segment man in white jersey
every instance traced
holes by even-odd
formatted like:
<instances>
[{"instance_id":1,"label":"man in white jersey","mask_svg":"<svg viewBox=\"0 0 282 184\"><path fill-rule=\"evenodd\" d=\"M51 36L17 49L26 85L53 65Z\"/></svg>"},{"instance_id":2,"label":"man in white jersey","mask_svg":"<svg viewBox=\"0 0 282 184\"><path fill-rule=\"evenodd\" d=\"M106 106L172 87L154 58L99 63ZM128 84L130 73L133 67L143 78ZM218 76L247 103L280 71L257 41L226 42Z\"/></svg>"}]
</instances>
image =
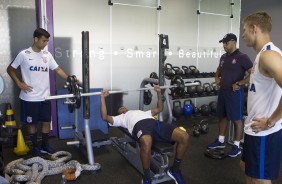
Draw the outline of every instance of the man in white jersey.
<instances>
[{"instance_id":1,"label":"man in white jersey","mask_svg":"<svg viewBox=\"0 0 282 184\"><path fill-rule=\"evenodd\" d=\"M273 44L270 39L270 34L272 27L272 21L270 16L264 12L257 12L246 17L243 21L243 34L242 36L247 46L252 47L257 53L253 66L250 78L250 86L248 92L248 102L247 104L248 116L245 122L244 135L244 143L241 166L245 171L246 177L246 183L258 184L256 183L270 184L272 179L273 180L279 177L279 172L282 149L282 132L281 128L282 118L282 101L281 97L282 93L282 58L280 49Z\"/></svg>"},{"instance_id":2,"label":"man in white jersey","mask_svg":"<svg viewBox=\"0 0 282 184\"><path fill-rule=\"evenodd\" d=\"M107 90L102 91L101 96L101 116L103 120L107 122L112 126L117 126L122 127L127 129L134 139L140 142L140 156L144 171L144 176L142 182L144 184L152 184L150 173L151 148L154 141L171 142L176 142L177 144L176 152L174 162L172 167L167 172L169 176L173 179L179 184L185 184L185 181L179 169L180 164L184 156L188 143L188 139L189 135L184 131L174 125L162 122L157 121L153 116L159 114L163 109L163 104L160 88L157 84L154 88L157 93L158 99L157 106L149 111L133 110L128 110L124 107L120 107L118 110L119 115L115 116L109 116L107 113L105 98L109 95L109 91Z\"/></svg>"},{"instance_id":3,"label":"man in white jersey","mask_svg":"<svg viewBox=\"0 0 282 184\"><path fill-rule=\"evenodd\" d=\"M7 71L10 76L21 90L20 95L22 111L22 116L24 123L26 123L30 139L33 145L33 154L36 156L41 156L41 152L54 153L54 149L49 146L48 141L51 119L51 106L50 101L45 101L43 98L50 95L50 91L49 70L55 70L57 74L61 77L66 80L68 76L58 65L51 54L51 53L46 50L43 50L48 43L50 35L47 31L41 28L35 30L33 35L34 41L33 45L30 47L21 51L15 58L8 67ZM39 121L42 122L42 145L40 148L37 144L37 125ZM21 72L21 80L16 74L16 69L20 66Z\"/></svg>"}]
</instances>

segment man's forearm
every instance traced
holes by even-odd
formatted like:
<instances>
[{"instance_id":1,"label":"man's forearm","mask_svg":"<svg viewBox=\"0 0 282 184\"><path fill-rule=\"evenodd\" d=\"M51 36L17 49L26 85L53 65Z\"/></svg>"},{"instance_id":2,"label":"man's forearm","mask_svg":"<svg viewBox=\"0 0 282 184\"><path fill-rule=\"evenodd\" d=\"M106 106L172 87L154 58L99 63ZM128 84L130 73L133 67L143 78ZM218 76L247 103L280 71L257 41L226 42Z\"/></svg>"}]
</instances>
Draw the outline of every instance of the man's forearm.
<instances>
[{"instance_id":1,"label":"man's forearm","mask_svg":"<svg viewBox=\"0 0 282 184\"><path fill-rule=\"evenodd\" d=\"M107 111L106 106L105 97L101 97L101 100L100 111L102 119L105 120L107 119Z\"/></svg>"},{"instance_id":2,"label":"man's forearm","mask_svg":"<svg viewBox=\"0 0 282 184\"><path fill-rule=\"evenodd\" d=\"M157 108L160 109L161 112L163 109L163 103L162 96L161 92L158 92L157 95L158 100L157 103Z\"/></svg>"}]
</instances>

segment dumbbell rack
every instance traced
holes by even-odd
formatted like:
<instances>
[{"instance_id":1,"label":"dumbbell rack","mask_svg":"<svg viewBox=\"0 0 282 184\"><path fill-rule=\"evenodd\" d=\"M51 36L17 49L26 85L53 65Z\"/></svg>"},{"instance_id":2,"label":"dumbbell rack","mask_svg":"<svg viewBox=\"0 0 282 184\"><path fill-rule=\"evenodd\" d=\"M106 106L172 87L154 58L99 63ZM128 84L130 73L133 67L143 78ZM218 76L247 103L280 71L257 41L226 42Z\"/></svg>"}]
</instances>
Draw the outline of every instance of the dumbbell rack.
<instances>
[{"instance_id":1,"label":"dumbbell rack","mask_svg":"<svg viewBox=\"0 0 282 184\"><path fill-rule=\"evenodd\" d=\"M187 95L187 94L181 97L175 96L171 96L170 94L170 100L171 102L175 100L182 100L195 99L195 105L197 104L196 101L199 98L208 98L206 97L215 98L217 95L217 93L214 93L208 94L205 92L204 91L202 95L194 94L196 95ZM190 80L192 82L194 82L196 80L204 80L206 79L211 80L209 79L214 79L214 76L210 76L208 77L202 73L199 73L198 76L194 77L188 77L184 74L180 75L182 77L183 81ZM165 77L168 82L172 79L170 77L166 76ZM206 103L204 104L208 104L210 103ZM208 100L211 101L213 100ZM204 76L206 77L203 77Z\"/></svg>"}]
</instances>

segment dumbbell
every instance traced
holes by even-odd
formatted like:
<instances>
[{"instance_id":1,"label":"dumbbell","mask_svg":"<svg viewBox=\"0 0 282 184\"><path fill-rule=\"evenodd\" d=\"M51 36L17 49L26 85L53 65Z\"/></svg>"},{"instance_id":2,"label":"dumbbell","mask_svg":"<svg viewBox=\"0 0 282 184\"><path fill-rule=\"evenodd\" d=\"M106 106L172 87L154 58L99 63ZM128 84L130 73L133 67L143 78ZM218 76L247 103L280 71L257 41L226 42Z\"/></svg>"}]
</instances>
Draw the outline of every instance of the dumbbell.
<instances>
[{"instance_id":1,"label":"dumbbell","mask_svg":"<svg viewBox=\"0 0 282 184\"><path fill-rule=\"evenodd\" d=\"M193 126L193 134L195 137L199 137L201 133L204 134L208 133L208 123L207 119L205 119L201 120L199 123L195 123Z\"/></svg>"}]
</instances>

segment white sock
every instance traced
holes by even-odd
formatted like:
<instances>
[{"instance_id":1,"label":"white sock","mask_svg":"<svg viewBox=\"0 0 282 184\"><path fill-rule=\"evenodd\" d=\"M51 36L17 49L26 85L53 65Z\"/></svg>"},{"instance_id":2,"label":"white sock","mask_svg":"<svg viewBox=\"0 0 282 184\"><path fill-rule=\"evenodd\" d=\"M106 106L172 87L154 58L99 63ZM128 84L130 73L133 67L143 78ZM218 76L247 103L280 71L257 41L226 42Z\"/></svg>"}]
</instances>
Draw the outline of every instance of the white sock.
<instances>
[{"instance_id":1,"label":"white sock","mask_svg":"<svg viewBox=\"0 0 282 184\"><path fill-rule=\"evenodd\" d=\"M219 135L219 139L218 137L219 142L224 143L225 139L225 136L223 136Z\"/></svg>"},{"instance_id":2,"label":"white sock","mask_svg":"<svg viewBox=\"0 0 282 184\"><path fill-rule=\"evenodd\" d=\"M240 147L240 141L234 141L234 145L237 145L235 146Z\"/></svg>"}]
</instances>

